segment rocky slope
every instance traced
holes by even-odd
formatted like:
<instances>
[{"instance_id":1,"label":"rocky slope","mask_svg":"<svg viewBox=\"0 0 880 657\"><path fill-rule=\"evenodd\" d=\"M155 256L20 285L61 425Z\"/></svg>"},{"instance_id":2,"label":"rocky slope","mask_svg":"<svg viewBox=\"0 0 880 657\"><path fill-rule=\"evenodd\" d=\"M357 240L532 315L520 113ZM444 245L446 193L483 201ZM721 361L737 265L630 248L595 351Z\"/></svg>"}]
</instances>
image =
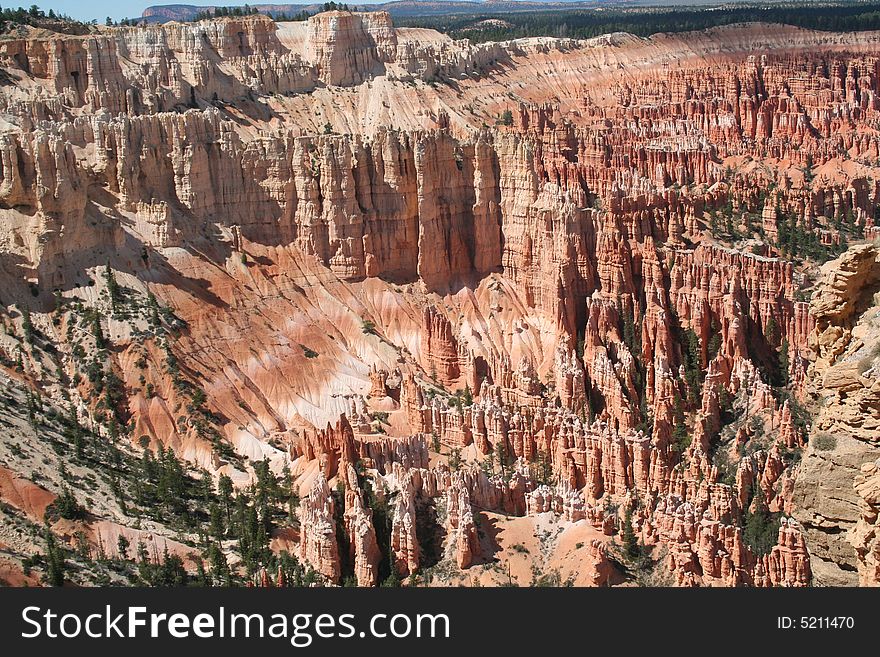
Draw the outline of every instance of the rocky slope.
<instances>
[{"instance_id":1,"label":"rocky slope","mask_svg":"<svg viewBox=\"0 0 880 657\"><path fill-rule=\"evenodd\" d=\"M880 363L880 299L875 298L880 289L880 263L876 246L852 247L842 258L824 265L823 274L811 301L811 313L817 321L810 341L817 358L810 366L809 381L819 409L794 493L797 517L801 518L810 541L817 582L830 585L878 584L877 546L874 534L877 514L875 463L880 457L880 380L876 369Z\"/></svg>"},{"instance_id":2,"label":"rocky slope","mask_svg":"<svg viewBox=\"0 0 880 657\"><path fill-rule=\"evenodd\" d=\"M876 581L876 317L876 207L880 205L878 64L880 37L873 33L835 35L757 24L645 40L620 33L584 42L541 38L475 46L424 30L395 29L386 13L327 12L296 24L254 17L132 28L105 28L81 37L34 31L0 39L0 276L2 376L11 391L4 413L19 419L0 456L8 477L2 550L51 581L57 536L79 582L118 580L260 584L426 582L730 585L795 586ZM52 535L38 527L48 510Z\"/></svg>"}]
</instances>

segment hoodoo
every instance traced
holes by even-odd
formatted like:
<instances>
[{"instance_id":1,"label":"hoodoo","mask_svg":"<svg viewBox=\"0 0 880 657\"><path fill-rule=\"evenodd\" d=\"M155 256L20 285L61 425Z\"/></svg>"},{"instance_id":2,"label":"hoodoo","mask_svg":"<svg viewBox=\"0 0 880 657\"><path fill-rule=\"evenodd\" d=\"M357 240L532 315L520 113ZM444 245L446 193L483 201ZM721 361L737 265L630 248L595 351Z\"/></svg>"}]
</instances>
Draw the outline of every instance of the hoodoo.
<instances>
[{"instance_id":1,"label":"hoodoo","mask_svg":"<svg viewBox=\"0 0 880 657\"><path fill-rule=\"evenodd\" d=\"M0 414L6 436L0 442L0 577L24 584L58 577L27 557L62 547L90 566L65 575L82 584L120 582L277 585L518 584L737 586L877 585L880 440L880 225L880 37L870 32L836 34L758 23L642 38L620 33L587 40L540 37L476 44L425 29L396 28L387 12L330 11L296 22L253 16L71 31L25 24L0 36Z\"/></svg>"}]
</instances>

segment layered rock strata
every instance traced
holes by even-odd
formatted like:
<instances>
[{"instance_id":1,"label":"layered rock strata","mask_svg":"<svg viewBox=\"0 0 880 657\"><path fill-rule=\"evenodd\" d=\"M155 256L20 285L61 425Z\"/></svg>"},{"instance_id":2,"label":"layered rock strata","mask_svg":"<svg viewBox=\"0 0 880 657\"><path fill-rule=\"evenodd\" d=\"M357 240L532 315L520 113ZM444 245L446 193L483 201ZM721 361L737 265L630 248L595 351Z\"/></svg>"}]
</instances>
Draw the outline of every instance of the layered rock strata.
<instances>
[{"instance_id":1,"label":"layered rock strata","mask_svg":"<svg viewBox=\"0 0 880 657\"><path fill-rule=\"evenodd\" d=\"M3 372L134 451L158 444L245 490L264 458L276 474L286 468L300 502L295 552L328 582L374 585L388 572L414 580L432 566L434 538L459 572L492 558L477 526L485 513L543 522L550 515L591 534L580 543L600 585L615 581L607 542L632 528L651 559L680 585L792 586L876 582L874 466L878 444L877 255L880 139L876 34L819 34L782 26L734 26L691 35L611 35L587 41L541 38L475 45L423 30L395 29L386 13L324 12L298 24L253 17L131 28L97 28L79 37L26 29L0 40L4 84L0 90L0 264ZM273 582L266 567L254 574L257 584Z\"/></svg>"}]
</instances>

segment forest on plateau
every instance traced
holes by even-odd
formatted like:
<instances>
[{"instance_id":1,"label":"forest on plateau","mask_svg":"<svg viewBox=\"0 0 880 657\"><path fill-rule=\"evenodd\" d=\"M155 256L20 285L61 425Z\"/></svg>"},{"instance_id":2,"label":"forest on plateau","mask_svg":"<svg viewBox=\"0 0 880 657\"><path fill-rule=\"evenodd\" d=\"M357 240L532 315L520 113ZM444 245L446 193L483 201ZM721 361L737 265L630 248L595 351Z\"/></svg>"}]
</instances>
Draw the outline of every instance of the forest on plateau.
<instances>
[{"instance_id":1,"label":"forest on plateau","mask_svg":"<svg viewBox=\"0 0 880 657\"><path fill-rule=\"evenodd\" d=\"M548 10L516 13L452 14L436 16L402 17L395 20L402 27L426 27L446 33L455 38L468 38L475 43L541 36L584 39L616 32L625 32L640 36L648 36L658 33L672 33L702 30L725 25L750 22L761 22L785 24L809 29L838 32L880 30L880 3L822 3L750 4L738 3L715 7L693 6L570 10L563 12Z\"/></svg>"}]
</instances>

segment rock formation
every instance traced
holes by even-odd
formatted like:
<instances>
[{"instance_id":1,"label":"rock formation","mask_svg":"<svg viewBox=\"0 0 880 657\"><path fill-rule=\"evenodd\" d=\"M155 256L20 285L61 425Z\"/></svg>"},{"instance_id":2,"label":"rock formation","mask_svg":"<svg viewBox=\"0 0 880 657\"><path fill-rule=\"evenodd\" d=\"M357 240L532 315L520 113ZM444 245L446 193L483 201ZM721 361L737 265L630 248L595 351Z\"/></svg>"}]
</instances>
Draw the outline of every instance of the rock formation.
<instances>
[{"instance_id":1,"label":"rock formation","mask_svg":"<svg viewBox=\"0 0 880 657\"><path fill-rule=\"evenodd\" d=\"M447 532L451 539L455 554L455 559L458 567L463 569L469 567L480 554L480 546L472 511L468 489L460 477L455 476L446 493L448 528Z\"/></svg>"},{"instance_id":2,"label":"rock formation","mask_svg":"<svg viewBox=\"0 0 880 657\"><path fill-rule=\"evenodd\" d=\"M326 479L319 474L308 495L303 500L299 508L299 515L301 530L300 557L313 566L315 570L332 582L337 582L340 576L338 547L336 537L336 528L334 518L334 504Z\"/></svg>"},{"instance_id":3,"label":"rock formation","mask_svg":"<svg viewBox=\"0 0 880 657\"><path fill-rule=\"evenodd\" d=\"M26 27L0 40L0 320L0 373L17 391L3 412L28 439L41 412L72 454L94 450L92 463L126 462L126 484L171 452L217 493L211 529L237 576L257 586L291 582L375 585L385 578L429 578L450 562L457 573L494 558L481 521L553 522L585 535L575 552L593 564L587 584L619 583L611 539L635 536L640 553L678 585L780 586L877 583L876 463L880 446L880 343L876 207L880 206L880 77L875 70L880 44L871 34L819 34L785 26L739 25L688 35L610 35L585 41L539 38L475 45L426 30L394 28L388 14L332 11L295 23L254 16L132 27L97 27L77 36ZM51 451L21 458L11 440L0 455L19 480L38 472L50 497L66 488ZM147 498L140 489L105 494L99 517L121 528L133 522L126 503ZM233 501L265 523L236 543ZM215 581L231 576L213 551Z\"/></svg>"},{"instance_id":4,"label":"rock formation","mask_svg":"<svg viewBox=\"0 0 880 657\"><path fill-rule=\"evenodd\" d=\"M403 485L395 500L393 508L393 523L391 533L391 547L393 558L393 566L396 572L401 578L414 573L418 570L420 561L420 549L416 532L416 516L415 499L416 491L411 475L407 474Z\"/></svg>"},{"instance_id":5,"label":"rock formation","mask_svg":"<svg viewBox=\"0 0 880 657\"><path fill-rule=\"evenodd\" d=\"M854 246L838 259L825 264L810 303L811 313L817 320L809 342L816 357L809 370L810 392L818 401L818 412L794 490L795 514L805 526L814 561L813 568L819 583L856 585L873 579L865 560L870 558L870 538L866 530L872 523L870 511L863 517L865 503L870 506L870 476L866 479L861 470L880 458L880 325L876 295L880 288L880 261L875 245Z\"/></svg>"},{"instance_id":6,"label":"rock formation","mask_svg":"<svg viewBox=\"0 0 880 657\"><path fill-rule=\"evenodd\" d=\"M849 539L855 548L859 572L859 586L880 586L880 535L878 535L878 511L880 511L880 468L876 462L863 464L861 472L856 478L854 486L861 499L861 514Z\"/></svg>"}]
</instances>

